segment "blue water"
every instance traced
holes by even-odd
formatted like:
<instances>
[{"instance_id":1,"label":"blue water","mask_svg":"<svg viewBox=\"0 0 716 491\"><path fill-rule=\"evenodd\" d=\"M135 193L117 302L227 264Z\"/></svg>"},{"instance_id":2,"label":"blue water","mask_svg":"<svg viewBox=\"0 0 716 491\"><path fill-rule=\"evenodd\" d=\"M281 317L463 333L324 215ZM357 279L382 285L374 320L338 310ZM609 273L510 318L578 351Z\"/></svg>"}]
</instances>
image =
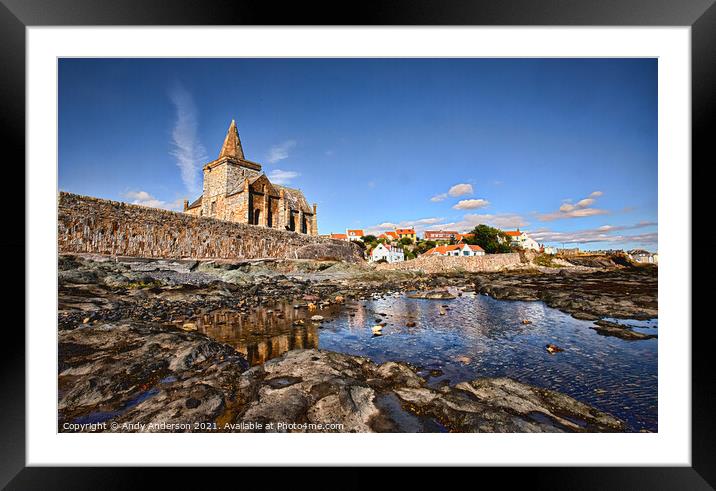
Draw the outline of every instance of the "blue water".
<instances>
[{"instance_id":1,"label":"blue water","mask_svg":"<svg viewBox=\"0 0 716 491\"><path fill-rule=\"evenodd\" d=\"M507 376L522 382L562 392L624 420L632 431L657 431L657 339L627 341L597 334L591 321L579 320L538 302L496 300L488 296L466 293L453 300L410 299L401 294L386 296L316 311L294 308L290 302L246 314L224 311L216 311L194 319L200 332L233 346L245 355L252 367L293 349L316 348L369 357L375 362L404 361L416 366L431 385L452 384L481 377ZM610 319L650 334L658 334L658 320L642 321ZM382 336L374 337L370 328L382 319L386 322ZM545 349L547 344L554 344L565 350L552 355ZM311 322L309 317L318 313L326 319L321 324ZM415 328L405 326L408 321L416 322ZM295 319L302 319L303 324L295 325Z\"/></svg>"},{"instance_id":2,"label":"blue water","mask_svg":"<svg viewBox=\"0 0 716 491\"><path fill-rule=\"evenodd\" d=\"M332 319L322 324L318 337L319 348L369 357L375 362L404 361L419 367L431 385L452 384L481 377L507 376L529 384L557 390L624 420L632 431L647 430L657 432L657 339L629 341L597 334L591 321L579 320L539 302L503 301L469 293L453 300L410 299L400 295L362 302L339 313ZM635 330L658 334L657 320L643 322L612 320L636 326ZM381 317L387 322L382 336L372 337L371 328ZM546 344L555 344L565 351L554 354L547 353ZM416 327L406 327L407 321L415 321ZM522 324L525 319L532 323Z\"/></svg>"}]
</instances>

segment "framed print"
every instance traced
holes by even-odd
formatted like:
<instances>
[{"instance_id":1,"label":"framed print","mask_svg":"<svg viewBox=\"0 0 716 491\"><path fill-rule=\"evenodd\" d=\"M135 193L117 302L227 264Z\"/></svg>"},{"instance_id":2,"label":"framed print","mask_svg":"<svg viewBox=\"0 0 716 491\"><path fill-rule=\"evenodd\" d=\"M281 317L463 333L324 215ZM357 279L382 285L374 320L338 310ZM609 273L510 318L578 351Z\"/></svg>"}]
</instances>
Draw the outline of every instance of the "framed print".
<instances>
[{"instance_id":1,"label":"framed print","mask_svg":"<svg viewBox=\"0 0 716 491\"><path fill-rule=\"evenodd\" d=\"M708 334L693 321L692 305L706 290L691 289L692 250L692 178L704 173L708 123L713 117L715 9L708 0L668 6L633 1L611 8L599 3L458 2L447 7L428 2L378 4L346 20L314 6L275 11L245 3L175 3L168 18L164 6L70 2L3 2L4 146L24 159L9 187L27 194L7 203L24 203L26 235L7 233L6 253L26 257L25 337L8 344L4 433L3 483L18 489L61 482L89 488L108 478L120 488L138 478L128 466L531 466L527 481L554 488L603 486L710 489L713 484L713 433ZM9 230L23 230L17 210L8 210Z\"/></svg>"}]
</instances>

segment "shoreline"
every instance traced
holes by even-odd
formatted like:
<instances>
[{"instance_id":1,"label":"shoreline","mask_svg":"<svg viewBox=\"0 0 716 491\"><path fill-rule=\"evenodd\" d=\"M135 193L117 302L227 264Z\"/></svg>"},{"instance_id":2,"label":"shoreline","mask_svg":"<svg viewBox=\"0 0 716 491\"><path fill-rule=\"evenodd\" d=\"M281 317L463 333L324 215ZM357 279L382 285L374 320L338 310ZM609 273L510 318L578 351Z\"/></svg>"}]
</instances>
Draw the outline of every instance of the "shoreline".
<instances>
[{"instance_id":1,"label":"shoreline","mask_svg":"<svg viewBox=\"0 0 716 491\"><path fill-rule=\"evenodd\" d=\"M244 355L199 333L166 326L171 322L224 308L242 314L284 299L305 310L311 304L326 308L342 308L344 302L369 299L394 292L427 291L458 287L509 299L549 301L547 283L562 288L577 281L601 278L606 287L597 293L581 292L592 311L559 309L574 316L596 314L617 277L630 277L636 272L612 271L555 273L561 282L534 280L552 274L528 272L423 274L408 271L390 272L332 261L293 261L279 260L228 262L167 261L130 259L98 261L85 257L61 255L59 276L60 376L60 423L97 420L114 421L153 421L169 411L208 418L215 423L229 424L270 417L271 411L286 410L297 405L306 410L287 419L308 420L309 411L315 421L333 413L356 431L628 431L622 422L565 395L502 378L485 378L432 389L409 365L392 361L377 365L361 357L320 350L294 350L250 369ZM649 315L649 306L636 301L630 307L635 317ZM311 372L324 370L342 375L316 379ZM529 288L519 288L514 282L532 278ZM490 426L485 421L486 415L501 423ZM365 417L359 421L346 403ZM192 428L182 431L216 431L211 428ZM353 367L352 377L343 374L344 367ZM473 408L455 413L450 406ZM618 335L626 326L610 328ZM499 402L508 397L512 405Z\"/></svg>"}]
</instances>

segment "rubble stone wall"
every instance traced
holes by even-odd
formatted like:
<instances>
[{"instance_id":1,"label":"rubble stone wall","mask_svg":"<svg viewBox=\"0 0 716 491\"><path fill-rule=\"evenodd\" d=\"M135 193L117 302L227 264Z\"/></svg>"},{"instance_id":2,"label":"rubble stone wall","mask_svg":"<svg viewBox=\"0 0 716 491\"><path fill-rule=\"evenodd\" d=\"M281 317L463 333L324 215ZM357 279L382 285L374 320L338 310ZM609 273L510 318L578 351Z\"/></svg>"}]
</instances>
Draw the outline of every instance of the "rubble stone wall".
<instances>
[{"instance_id":1,"label":"rubble stone wall","mask_svg":"<svg viewBox=\"0 0 716 491\"><path fill-rule=\"evenodd\" d=\"M427 273L466 272L491 272L509 269L513 269L521 267L522 262L519 253L506 253L504 254L489 254L482 256L422 256L415 259L401 262L386 264L378 264L376 268L384 270L415 270Z\"/></svg>"},{"instance_id":2,"label":"rubble stone wall","mask_svg":"<svg viewBox=\"0 0 716 491\"><path fill-rule=\"evenodd\" d=\"M89 253L109 255L152 258L233 259L284 258L307 259L336 259L354 262L363 262L363 256L359 247L348 242L238 223L95 198L60 192L58 199L58 247L60 253Z\"/></svg>"}]
</instances>

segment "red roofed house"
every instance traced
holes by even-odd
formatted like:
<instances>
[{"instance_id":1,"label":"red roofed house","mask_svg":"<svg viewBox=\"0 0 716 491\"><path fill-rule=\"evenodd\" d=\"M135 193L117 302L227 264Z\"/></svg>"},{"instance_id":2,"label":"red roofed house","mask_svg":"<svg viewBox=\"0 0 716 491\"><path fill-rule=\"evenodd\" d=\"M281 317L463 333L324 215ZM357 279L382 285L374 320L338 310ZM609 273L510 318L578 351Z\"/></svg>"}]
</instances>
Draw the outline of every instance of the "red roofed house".
<instances>
[{"instance_id":1,"label":"red roofed house","mask_svg":"<svg viewBox=\"0 0 716 491\"><path fill-rule=\"evenodd\" d=\"M505 231L504 233L509 237L510 241L510 245L519 247L526 250L528 249L540 252L540 247L538 243L533 239L529 237L526 233L521 231L518 229L514 231Z\"/></svg>"},{"instance_id":2,"label":"red roofed house","mask_svg":"<svg viewBox=\"0 0 716 491\"><path fill-rule=\"evenodd\" d=\"M330 238L334 239L343 240L348 240L348 238L346 234L335 233L331 233L330 236Z\"/></svg>"},{"instance_id":3,"label":"red roofed house","mask_svg":"<svg viewBox=\"0 0 716 491\"><path fill-rule=\"evenodd\" d=\"M465 244L455 244L451 245L437 246L425 252L422 256L480 256L485 255L485 251L480 246Z\"/></svg>"},{"instance_id":4,"label":"red roofed house","mask_svg":"<svg viewBox=\"0 0 716 491\"><path fill-rule=\"evenodd\" d=\"M348 241L356 241L361 240L364 235L364 234L363 230L358 229L354 230L347 229L346 234Z\"/></svg>"},{"instance_id":5,"label":"red roofed house","mask_svg":"<svg viewBox=\"0 0 716 491\"><path fill-rule=\"evenodd\" d=\"M413 241L415 241L417 237L416 238L416 233L414 229L412 228L399 228L395 230L395 232L398 236L401 239L405 238L409 238Z\"/></svg>"}]
</instances>

